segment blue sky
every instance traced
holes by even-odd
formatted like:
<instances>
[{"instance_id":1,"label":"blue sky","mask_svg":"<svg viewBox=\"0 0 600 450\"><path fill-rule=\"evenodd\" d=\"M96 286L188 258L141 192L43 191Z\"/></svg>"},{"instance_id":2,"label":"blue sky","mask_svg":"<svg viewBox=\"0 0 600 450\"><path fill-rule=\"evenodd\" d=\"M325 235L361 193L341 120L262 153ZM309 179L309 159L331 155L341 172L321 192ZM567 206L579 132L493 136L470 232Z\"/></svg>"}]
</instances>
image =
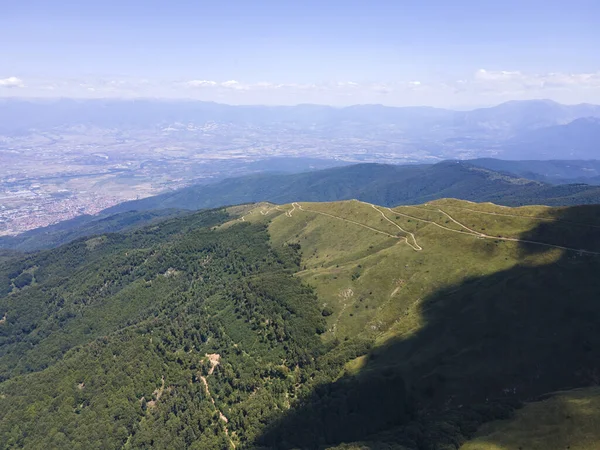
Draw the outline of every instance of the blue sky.
<instances>
[{"instance_id":1,"label":"blue sky","mask_svg":"<svg viewBox=\"0 0 600 450\"><path fill-rule=\"evenodd\" d=\"M292 104L309 102L334 104L371 103L465 107L492 104L511 99L549 98L568 103L600 101L600 3L596 0L501 0L344 1L238 0L218 2L196 1L109 0L61 1L0 0L0 96L43 97L146 97L189 98L236 103Z\"/></svg>"}]
</instances>

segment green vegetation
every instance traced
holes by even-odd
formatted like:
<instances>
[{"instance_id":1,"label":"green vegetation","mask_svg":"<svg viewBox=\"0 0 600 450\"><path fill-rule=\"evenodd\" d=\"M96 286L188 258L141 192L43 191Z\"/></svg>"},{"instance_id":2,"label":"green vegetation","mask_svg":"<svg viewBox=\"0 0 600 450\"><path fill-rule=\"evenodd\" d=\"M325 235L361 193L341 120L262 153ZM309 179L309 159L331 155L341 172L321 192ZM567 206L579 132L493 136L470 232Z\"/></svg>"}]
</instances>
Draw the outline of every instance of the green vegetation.
<instances>
[{"instance_id":1,"label":"green vegetation","mask_svg":"<svg viewBox=\"0 0 600 450\"><path fill-rule=\"evenodd\" d=\"M242 445L259 432L263 421L298 395L297 388L300 376L309 379L308 370L322 346L317 334L324 332L324 321L314 293L290 275L297 267L298 257L291 246L273 251L263 225L241 224L213 232L213 227L228 218L224 211L208 211L123 235L111 235L74 242L54 251L42 252L6 262L1 271L7 285L0 309L5 318L0 326L1 340L0 365L4 381L0 386L0 440L9 448L105 448L154 446L160 448L225 448L232 441ZM21 278L23 271L33 271L36 284L19 289L10 280ZM219 364L211 370L207 355L220 354Z\"/></svg>"},{"instance_id":2,"label":"green vegetation","mask_svg":"<svg viewBox=\"0 0 600 450\"><path fill-rule=\"evenodd\" d=\"M583 183L596 185L600 184L600 160L522 160L518 161L512 160L503 160L488 158L469 160L472 164L492 170L507 173L524 178L556 184L573 183Z\"/></svg>"},{"instance_id":3,"label":"green vegetation","mask_svg":"<svg viewBox=\"0 0 600 450\"><path fill-rule=\"evenodd\" d=\"M252 202L267 201L281 204L297 201L332 201L357 199L385 206L394 206L402 204L418 204L441 198L456 198L479 202L488 201L509 206L517 206L531 204L558 205L568 205L600 203L600 188L596 186L578 185L567 185L555 186L484 168L463 161L446 161L431 165L404 165L362 164L297 174L262 174L229 179L210 185L193 186L169 193L136 201L123 203L107 210L108 213L162 209L166 208L197 209Z\"/></svg>"},{"instance_id":4,"label":"green vegetation","mask_svg":"<svg viewBox=\"0 0 600 450\"><path fill-rule=\"evenodd\" d=\"M551 410L557 397L514 410L552 391L597 385L600 356L600 280L600 210L593 206L553 209L542 207L511 208L441 199L423 205L389 208L356 201L329 203L258 204L206 211L166 220L124 233L81 238L59 248L25 255L7 254L0 260L0 442L3 448L340 448L456 449L464 444L469 448L512 448L538 438L521 432L540 412L529 413L531 407L543 408L543 427L560 420ZM569 392L588 405L586 423L592 425L598 412L593 389ZM564 430L560 443L585 442L577 425Z\"/></svg>"}]
</instances>

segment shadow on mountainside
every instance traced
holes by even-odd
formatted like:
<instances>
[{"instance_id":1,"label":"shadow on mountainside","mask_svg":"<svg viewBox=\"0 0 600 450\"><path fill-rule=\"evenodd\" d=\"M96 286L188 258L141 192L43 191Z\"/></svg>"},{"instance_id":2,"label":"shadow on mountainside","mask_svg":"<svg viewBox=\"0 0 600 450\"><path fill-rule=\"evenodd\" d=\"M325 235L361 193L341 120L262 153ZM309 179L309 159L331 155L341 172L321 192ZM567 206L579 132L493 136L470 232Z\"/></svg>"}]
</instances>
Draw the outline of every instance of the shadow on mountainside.
<instances>
[{"instance_id":1,"label":"shadow on mountainside","mask_svg":"<svg viewBox=\"0 0 600 450\"><path fill-rule=\"evenodd\" d=\"M540 449L544 450L585 449L597 448L600 441L600 413L600 388L596 387L577 389L551 394L549 398L527 404L524 408L517 411L513 420L491 422L481 427L476 437L469 441L461 450L502 449Z\"/></svg>"},{"instance_id":2,"label":"shadow on mountainside","mask_svg":"<svg viewBox=\"0 0 600 450\"><path fill-rule=\"evenodd\" d=\"M292 409L274 423L256 443L269 448L323 448L347 442L361 442L368 448L455 449L483 423L510 415L516 405L555 390L597 385L600 379L600 256L565 250L553 263L537 266L527 263L528 257L540 252L549 251L548 247L521 243L522 262L510 269L487 276L467 279L460 286L450 286L425 299L419 309L425 325L411 337L395 340L370 352L365 366L357 375L344 377L333 383L319 386L302 405ZM545 242L568 247L600 252L600 228L579 226L573 223L592 223L600 226L600 205L557 210L555 218L564 222L544 222L519 237L523 240Z\"/></svg>"}]
</instances>

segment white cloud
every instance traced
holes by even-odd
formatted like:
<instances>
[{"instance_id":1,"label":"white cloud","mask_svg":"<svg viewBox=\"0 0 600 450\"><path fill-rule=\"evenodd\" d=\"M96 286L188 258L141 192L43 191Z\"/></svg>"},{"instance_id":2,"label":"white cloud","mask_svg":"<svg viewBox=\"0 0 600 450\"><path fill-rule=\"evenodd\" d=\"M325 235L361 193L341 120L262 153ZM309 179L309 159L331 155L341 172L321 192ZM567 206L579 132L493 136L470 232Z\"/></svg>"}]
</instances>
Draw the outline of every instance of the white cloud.
<instances>
[{"instance_id":1,"label":"white cloud","mask_svg":"<svg viewBox=\"0 0 600 450\"><path fill-rule=\"evenodd\" d=\"M217 85L218 84L214 81L204 80L192 80L185 83L186 86L191 87L213 87Z\"/></svg>"},{"instance_id":2,"label":"white cloud","mask_svg":"<svg viewBox=\"0 0 600 450\"><path fill-rule=\"evenodd\" d=\"M260 82L255 84L252 86L258 89L276 89L281 87L282 85L272 83L268 82Z\"/></svg>"},{"instance_id":3,"label":"white cloud","mask_svg":"<svg viewBox=\"0 0 600 450\"><path fill-rule=\"evenodd\" d=\"M492 88L499 87L517 89L547 89L600 87L600 72L592 73L547 73L543 74L535 73L525 73L518 71L489 71L484 69L480 69L475 73L474 78L475 82Z\"/></svg>"},{"instance_id":4,"label":"white cloud","mask_svg":"<svg viewBox=\"0 0 600 450\"><path fill-rule=\"evenodd\" d=\"M288 83L259 82L255 83L243 83L236 80L230 80L221 82L206 80L192 80L183 83L184 86L192 88L211 88L242 91L259 90L281 90L279 89L298 90L321 89L327 86L334 87L356 87L360 84L352 82L341 82L328 85Z\"/></svg>"},{"instance_id":5,"label":"white cloud","mask_svg":"<svg viewBox=\"0 0 600 450\"><path fill-rule=\"evenodd\" d=\"M316 84L305 84L292 83L288 84L284 84L280 85L280 87L287 88L295 90L299 90L303 91L310 90L315 90L320 89L320 86Z\"/></svg>"},{"instance_id":6,"label":"white cloud","mask_svg":"<svg viewBox=\"0 0 600 450\"><path fill-rule=\"evenodd\" d=\"M337 87L342 88L355 88L359 87L359 83L354 82L350 81L344 81L340 82L337 82L336 85Z\"/></svg>"},{"instance_id":7,"label":"white cloud","mask_svg":"<svg viewBox=\"0 0 600 450\"><path fill-rule=\"evenodd\" d=\"M375 83L370 85L366 87L371 91L375 92L379 94L388 94L392 92L393 90L391 86L385 83Z\"/></svg>"},{"instance_id":8,"label":"white cloud","mask_svg":"<svg viewBox=\"0 0 600 450\"><path fill-rule=\"evenodd\" d=\"M235 80L230 80L221 83L220 86L225 88L239 90L245 90L251 87L244 85Z\"/></svg>"},{"instance_id":9,"label":"white cloud","mask_svg":"<svg viewBox=\"0 0 600 450\"><path fill-rule=\"evenodd\" d=\"M22 80L16 77L12 76L4 79L0 79L0 87L15 88L21 88L25 87L25 86Z\"/></svg>"},{"instance_id":10,"label":"white cloud","mask_svg":"<svg viewBox=\"0 0 600 450\"><path fill-rule=\"evenodd\" d=\"M341 81L301 82L265 80L248 82L241 79L170 79L145 79L129 77L91 78L71 78L53 79L28 77L26 87L22 80L15 77L0 79L0 96L21 95L32 97L112 98L180 98L212 101L235 104L277 104L322 103L337 105L368 103L382 103L390 105L431 105L452 107L458 105L462 107L497 104L504 101L537 98L548 98L564 103L600 103L600 72L578 73L557 72L533 73L516 70L495 70L481 69L468 74L463 74L456 78L423 79L407 77L403 80L391 81ZM2 89L2 87L21 87L26 89Z\"/></svg>"},{"instance_id":11,"label":"white cloud","mask_svg":"<svg viewBox=\"0 0 600 450\"><path fill-rule=\"evenodd\" d=\"M490 71L483 69L479 69L475 74L475 80L484 81L502 81L513 80L522 78L521 72L517 71Z\"/></svg>"},{"instance_id":12,"label":"white cloud","mask_svg":"<svg viewBox=\"0 0 600 450\"><path fill-rule=\"evenodd\" d=\"M545 86L550 87L600 87L600 71L595 73L566 74L558 73L550 73L543 77L543 82Z\"/></svg>"}]
</instances>

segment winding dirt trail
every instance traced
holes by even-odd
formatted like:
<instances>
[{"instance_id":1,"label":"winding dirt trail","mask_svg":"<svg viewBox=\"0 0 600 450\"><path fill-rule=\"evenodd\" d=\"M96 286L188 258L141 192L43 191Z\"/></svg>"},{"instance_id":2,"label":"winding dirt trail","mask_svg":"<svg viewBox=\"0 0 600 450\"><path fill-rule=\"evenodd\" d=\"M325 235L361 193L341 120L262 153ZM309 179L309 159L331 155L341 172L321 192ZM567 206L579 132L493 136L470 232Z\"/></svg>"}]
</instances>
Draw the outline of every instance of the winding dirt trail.
<instances>
[{"instance_id":1,"label":"winding dirt trail","mask_svg":"<svg viewBox=\"0 0 600 450\"><path fill-rule=\"evenodd\" d=\"M290 218L292 217L292 213L295 211L296 207L296 205L300 206L299 204L294 202L293 204L292 202L292 210L286 211L286 216L290 217Z\"/></svg>"},{"instance_id":2,"label":"winding dirt trail","mask_svg":"<svg viewBox=\"0 0 600 450\"><path fill-rule=\"evenodd\" d=\"M296 207L301 211L324 215L333 218L363 227L377 233L382 234L388 237L395 239L403 240L408 243L407 238L403 237L396 236L389 233L358 222L331 214L320 211L305 209L301 205L297 203L291 204ZM288 217L292 217L290 214Z\"/></svg>"},{"instance_id":3,"label":"winding dirt trail","mask_svg":"<svg viewBox=\"0 0 600 450\"><path fill-rule=\"evenodd\" d=\"M227 425L228 419L217 406L215 401L210 391L207 379L206 377L201 375L199 378L203 384L206 393L213 406L218 413L221 421L224 422L224 431L230 444L231 448L235 449L237 447L231 438ZM209 354L211 355L206 355L208 358L211 366L208 372L208 376L212 375L216 367L220 362L220 355L216 354Z\"/></svg>"},{"instance_id":4,"label":"winding dirt trail","mask_svg":"<svg viewBox=\"0 0 600 450\"><path fill-rule=\"evenodd\" d=\"M532 244L544 246L554 248L581 253L593 255L600 255L600 252L596 252L588 250L582 249L577 249L568 247L545 243L537 241L526 240L515 238L510 238L500 237L488 235L481 233L475 232L481 237L485 238L516 242ZM440 211L456 223L468 230L473 231L464 225L453 218L447 213L440 209Z\"/></svg>"},{"instance_id":5,"label":"winding dirt trail","mask_svg":"<svg viewBox=\"0 0 600 450\"><path fill-rule=\"evenodd\" d=\"M539 217L527 215L520 215L512 214L500 213L485 211L479 211L469 208L451 205L449 208L453 208L473 212L479 214L498 216L510 217L534 220L543 221L554 222L558 222L575 225L593 228L600 228L600 225L596 225L579 222L564 220L556 218L546 217ZM424 208L420 208L427 210L434 211L434 209ZM410 204L405 206L411 206ZM502 205L497 205L503 207Z\"/></svg>"},{"instance_id":6,"label":"winding dirt trail","mask_svg":"<svg viewBox=\"0 0 600 450\"><path fill-rule=\"evenodd\" d=\"M562 246L536 241L513 238L494 236L481 233L471 229L454 218L449 214L439 208L435 211L442 213L455 223L468 231L456 230L446 227L435 222L401 213L397 211L394 211L389 208L388 209L393 212L413 219L432 224L441 228L454 232L464 234L470 234L479 238L499 240L513 242L532 244L569 251L577 252L583 254L596 255L600 255L600 252L595 252L593 251ZM433 209L420 208L416 207L414 208L434 211Z\"/></svg>"},{"instance_id":7,"label":"winding dirt trail","mask_svg":"<svg viewBox=\"0 0 600 450\"><path fill-rule=\"evenodd\" d=\"M464 230L459 230L447 227L436 222L400 212L387 207L382 207L393 214L398 215L418 221L431 224L444 230L465 235L471 235L483 239L489 239L530 244L591 255L600 255L600 252L563 246L541 242L516 238L502 237L485 234L470 228L453 217L448 213L439 208L435 209L418 207L412 205L400 206L403 207L410 207L423 210L439 212ZM284 210L277 207L274 208L285 213L287 217L292 217L292 213L297 210L305 212L310 212L336 219L362 227L394 239L398 239L405 242L415 251L422 251L423 249L418 243L414 234L405 230L396 223L387 217L376 205L366 202L359 201L359 202L370 206L381 214L385 220L389 222L411 238L412 242L405 236L397 236L362 223L341 217L328 213L305 208L297 202L292 202L292 210ZM466 208L461 208L477 213L499 215L505 215L498 213L481 212ZM526 216L519 216L515 215L515 217L521 217L531 218ZM589 226L596 227L594 224Z\"/></svg>"},{"instance_id":8,"label":"winding dirt trail","mask_svg":"<svg viewBox=\"0 0 600 450\"><path fill-rule=\"evenodd\" d=\"M416 251L422 251L423 249L417 242L415 235L411 232L409 232L400 227L399 225L390 219L378 208L374 204L370 204L365 202L361 202L369 205L383 216L383 218L396 227L402 232L408 235L413 239L413 243L408 242L410 241L405 236L406 243L410 246Z\"/></svg>"},{"instance_id":9,"label":"winding dirt trail","mask_svg":"<svg viewBox=\"0 0 600 450\"><path fill-rule=\"evenodd\" d=\"M414 216L399 212L390 208L385 208L387 209L394 214L395 214L422 222L429 223L445 230L462 234L465 234L465 232L460 230L456 230L437 223L437 222L424 219Z\"/></svg>"},{"instance_id":10,"label":"winding dirt trail","mask_svg":"<svg viewBox=\"0 0 600 450\"><path fill-rule=\"evenodd\" d=\"M438 208L438 212L442 213L444 215L450 220L466 230L480 237L486 237L487 235L478 231L472 229L468 227L462 223L458 221L444 211Z\"/></svg>"}]
</instances>

